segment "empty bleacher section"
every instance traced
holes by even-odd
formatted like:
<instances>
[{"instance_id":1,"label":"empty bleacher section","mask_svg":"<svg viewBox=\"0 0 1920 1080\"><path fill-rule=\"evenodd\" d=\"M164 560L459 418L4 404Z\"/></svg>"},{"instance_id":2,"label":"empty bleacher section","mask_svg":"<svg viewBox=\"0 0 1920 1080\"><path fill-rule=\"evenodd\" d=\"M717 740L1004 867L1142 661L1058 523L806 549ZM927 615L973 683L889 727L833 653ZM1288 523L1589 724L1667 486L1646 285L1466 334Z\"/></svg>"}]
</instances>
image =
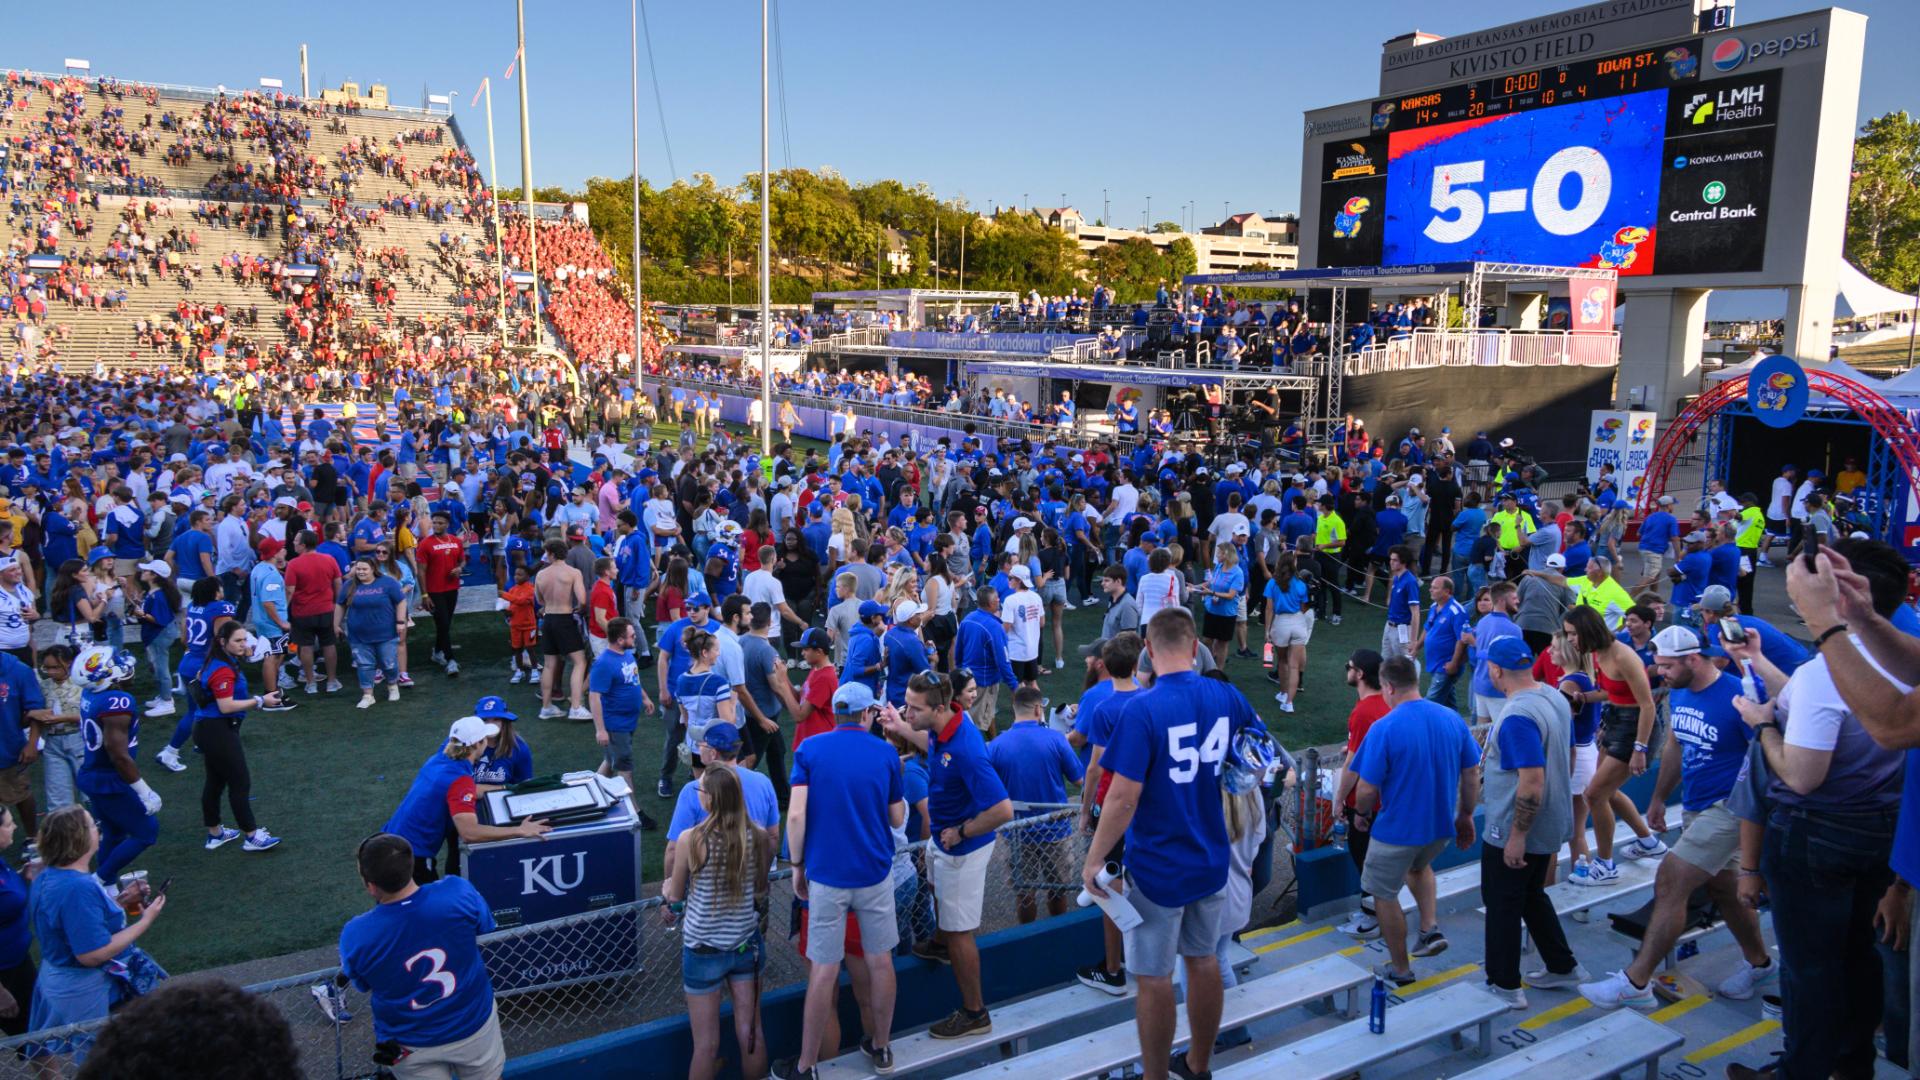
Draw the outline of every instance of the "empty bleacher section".
<instances>
[{"instance_id":1,"label":"empty bleacher section","mask_svg":"<svg viewBox=\"0 0 1920 1080\"><path fill-rule=\"evenodd\" d=\"M398 370L421 371L477 360L495 340L500 302L489 192L454 126L443 118L344 109L279 94L196 91L13 71L0 86L0 201L5 204L0 315L8 358L89 369L97 363L219 368L228 364L300 374L302 369L350 368L376 383ZM592 273L612 266L584 227L551 229L555 260L542 262L556 339L575 355L610 357L615 339L631 341L631 304ZM539 342L528 296L509 294L508 335L518 345Z\"/></svg>"}]
</instances>

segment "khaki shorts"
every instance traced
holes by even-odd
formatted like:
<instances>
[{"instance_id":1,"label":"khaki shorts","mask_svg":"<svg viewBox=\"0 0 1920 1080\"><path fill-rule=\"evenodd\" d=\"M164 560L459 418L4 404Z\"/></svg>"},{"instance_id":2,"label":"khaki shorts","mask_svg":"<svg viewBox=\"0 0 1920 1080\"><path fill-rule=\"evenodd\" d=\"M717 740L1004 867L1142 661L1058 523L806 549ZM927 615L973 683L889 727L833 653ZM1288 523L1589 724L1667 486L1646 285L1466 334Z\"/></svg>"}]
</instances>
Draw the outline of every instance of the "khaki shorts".
<instances>
[{"instance_id":1,"label":"khaki shorts","mask_svg":"<svg viewBox=\"0 0 1920 1080\"><path fill-rule=\"evenodd\" d=\"M1449 838L1442 838L1421 846L1396 845L1375 840L1369 844L1361 877L1361 891L1375 897L1396 897L1409 873L1426 869L1449 843Z\"/></svg>"},{"instance_id":2,"label":"khaki shorts","mask_svg":"<svg viewBox=\"0 0 1920 1080\"><path fill-rule=\"evenodd\" d=\"M809 881L806 957L811 963L826 966L838 965L846 956L846 928L850 912L856 918L863 950L872 955L882 955L892 950L898 942L893 885L890 875L876 884L855 889L841 888Z\"/></svg>"},{"instance_id":3,"label":"khaki shorts","mask_svg":"<svg viewBox=\"0 0 1920 1080\"><path fill-rule=\"evenodd\" d=\"M1267 634L1267 641L1276 647L1286 647L1294 645L1308 645L1313 629L1313 615L1309 612L1276 613Z\"/></svg>"},{"instance_id":4,"label":"khaki shorts","mask_svg":"<svg viewBox=\"0 0 1920 1080\"><path fill-rule=\"evenodd\" d=\"M1688 811L1683 814L1683 827L1681 835L1672 847L1670 855L1709 874L1716 874L1736 866L1739 853L1739 821L1722 800L1697 813Z\"/></svg>"},{"instance_id":5,"label":"khaki shorts","mask_svg":"<svg viewBox=\"0 0 1920 1080\"><path fill-rule=\"evenodd\" d=\"M32 798L31 769L30 764L19 764L0 770L0 805L12 806L22 803Z\"/></svg>"},{"instance_id":6,"label":"khaki shorts","mask_svg":"<svg viewBox=\"0 0 1920 1080\"><path fill-rule=\"evenodd\" d=\"M455 1075L476 1080L496 1080L503 1075L506 1059L496 1008L486 1023L472 1035L454 1042L430 1047L407 1047L408 1054L393 1066L393 1073L397 1080L437 1080Z\"/></svg>"},{"instance_id":7,"label":"khaki shorts","mask_svg":"<svg viewBox=\"0 0 1920 1080\"><path fill-rule=\"evenodd\" d=\"M995 726L995 715L997 708L1001 685L997 683L989 686L978 686L974 704L970 712L971 717L976 725L983 731L992 732Z\"/></svg>"},{"instance_id":8,"label":"khaki shorts","mask_svg":"<svg viewBox=\"0 0 1920 1080\"><path fill-rule=\"evenodd\" d=\"M986 876L998 839L964 855L953 856L930 846L925 854L934 891L938 929L949 932L967 932L977 930L981 922Z\"/></svg>"},{"instance_id":9,"label":"khaki shorts","mask_svg":"<svg viewBox=\"0 0 1920 1080\"><path fill-rule=\"evenodd\" d=\"M1651 587L1656 589L1663 582L1662 573L1666 557L1664 553L1653 553L1641 551L1639 555L1642 581L1652 581Z\"/></svg>"}]
</instances>

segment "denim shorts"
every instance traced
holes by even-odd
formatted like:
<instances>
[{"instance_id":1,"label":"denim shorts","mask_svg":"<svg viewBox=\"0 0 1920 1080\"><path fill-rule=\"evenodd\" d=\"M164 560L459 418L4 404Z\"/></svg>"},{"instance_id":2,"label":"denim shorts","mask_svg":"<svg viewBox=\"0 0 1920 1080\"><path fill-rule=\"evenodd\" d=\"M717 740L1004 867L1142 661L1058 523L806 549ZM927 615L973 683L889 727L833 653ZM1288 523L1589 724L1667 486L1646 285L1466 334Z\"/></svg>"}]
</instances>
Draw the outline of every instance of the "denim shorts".
<instances>
[{"instance_id":1,"label":"denim shorts","mask_svg":"<svg viewBox=\"0 0 1920 1080\"><path fill-rule=\"evenodd\" d=\"M706 947L683 946L683 991L690 995L708 994L719 990L724 982L742 982L756 978L764 962L764 942L758 932L735 949L718 952L699 951Z\"/></svg>"}]
</instances>

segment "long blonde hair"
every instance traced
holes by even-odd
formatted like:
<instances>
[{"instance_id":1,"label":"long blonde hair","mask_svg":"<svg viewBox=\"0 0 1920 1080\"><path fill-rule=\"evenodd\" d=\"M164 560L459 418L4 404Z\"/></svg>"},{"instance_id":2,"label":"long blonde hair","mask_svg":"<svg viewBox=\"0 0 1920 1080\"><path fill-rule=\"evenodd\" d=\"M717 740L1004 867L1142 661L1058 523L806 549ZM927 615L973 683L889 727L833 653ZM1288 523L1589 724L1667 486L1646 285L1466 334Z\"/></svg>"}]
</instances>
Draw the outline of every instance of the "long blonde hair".
<instances>
[{"instance_id":1,"label":"long blonde hair","mask_svg":"<svg viewBox=\"0 0 1920 1080\"><path fill-rule=\"evenodd\" d=\"M717 858L723 894L731 904L751 898L749 876L756 852L756 839L745 809L743 791L739 780L730 766L705 769L699 782L708 798L709 817L691 830L700 842L690 846L690 876L703 870L710 859Z\"/></svg>"},{"instance_id":2,"label":"long blonde hair","mask_svg":"<svg viewBox=\"0 0 1920 1080\"><path fill-rule=\"evenodd\" d=\"M1223 809L1230 842L1238 842L1246 836L1252 824L1262 813L1258 790L1252 790L1236 794L1228 792L1222 789Z\"/></svg>"}]
</instances>

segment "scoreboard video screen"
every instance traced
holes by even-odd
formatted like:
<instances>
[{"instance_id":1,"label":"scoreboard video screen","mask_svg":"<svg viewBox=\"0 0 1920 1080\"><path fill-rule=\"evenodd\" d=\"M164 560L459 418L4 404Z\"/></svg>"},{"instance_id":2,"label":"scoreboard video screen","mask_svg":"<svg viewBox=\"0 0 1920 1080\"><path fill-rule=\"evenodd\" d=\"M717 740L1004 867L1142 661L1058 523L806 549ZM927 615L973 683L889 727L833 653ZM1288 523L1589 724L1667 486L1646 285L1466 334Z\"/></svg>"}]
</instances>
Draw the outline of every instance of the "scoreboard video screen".
<instances>
[{"instance_id":1,"label":"scoreboard video screen","mask_svg":"<svg viewBox=\"0 0 1920 1080\"><path fill-rule=\"evenodd\" d=\"M1567 64L1511 73L1372 103L1368 135L1329 143L1322 149L1318 262L1330 266L1492 261L1613 268L1624 276L1762 270L1780 77L1777 69L1712 80L1704 76L1698 39Z\"/></svg>"}]
</instances>

